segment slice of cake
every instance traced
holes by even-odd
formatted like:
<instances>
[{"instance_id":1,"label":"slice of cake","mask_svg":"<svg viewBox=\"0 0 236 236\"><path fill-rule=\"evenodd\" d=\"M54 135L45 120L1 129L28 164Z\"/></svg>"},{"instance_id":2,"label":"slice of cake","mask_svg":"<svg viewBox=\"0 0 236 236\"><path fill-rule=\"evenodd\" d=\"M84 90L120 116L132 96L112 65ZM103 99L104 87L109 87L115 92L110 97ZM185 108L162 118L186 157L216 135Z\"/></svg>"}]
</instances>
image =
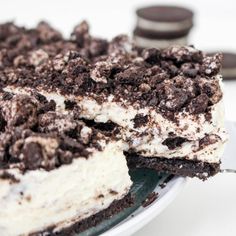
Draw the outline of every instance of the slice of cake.
<instances>
[{"instance_id":1,"label":"slice of cake","mask_svg":"<svg viewBox=\"0 0 236 236\"><path fill-rule=\"evenodd\" d=\"M221 55L219 54L209 57L191 46L174 46L163 50L153 49L142 50L134 46L125 35L113 38L110 42L90 36L87 22L83 22L74 29L70 40L63 39L58 32L45 23L40 23L36 29L29 30L11 25L3 25L5 35L0 45L2 56L1 84L4 91L25 94L40 93L49 100L53 99L56 104L56 110L64 114L75 113L78 119L92 120L96 123L108 124L112 122L116 127L116 136L125 142L124 150L130 166L154 168L159 171L164 171L184 176L197 176L204 179L217 173L220 167L220 159L226 139L224 128L224 116L222 100L221 77L219 73L221 62ZM15 41L11 39L15 34L19 35Z\"/></svg>"},{"instance_id":2,"label":"slice of cake","mask_svg":"<svg viewBox=\"0 0 236 236\"><path fill-rule=\"evenodd\" d=\"M132 201L129 191L132 184L128 173L128 169L123 151L122 141L106 137L92 128L85 126L83 122L76 120L73 114L63 114L55 111L55 100L48 100L40 94L25 95L1 92L0 97L0 107L1 111L0 124L0 203L1 210L0 215L0 236L25 235L70 235L74 232L79 232L95 225L102 220L114 214L131 205Z\"/></svg>"}]
</instances>

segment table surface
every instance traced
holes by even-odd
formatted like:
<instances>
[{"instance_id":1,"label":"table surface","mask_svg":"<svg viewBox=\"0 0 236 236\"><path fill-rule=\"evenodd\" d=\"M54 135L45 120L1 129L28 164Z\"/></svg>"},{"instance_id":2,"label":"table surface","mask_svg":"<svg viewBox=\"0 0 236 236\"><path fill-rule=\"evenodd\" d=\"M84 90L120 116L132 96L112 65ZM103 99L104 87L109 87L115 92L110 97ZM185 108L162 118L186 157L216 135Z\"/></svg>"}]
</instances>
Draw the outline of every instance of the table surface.
<instances>
[{"instance_id":1,"label":"table surface","mask_svg":"<svg viewBox=\"0 0 236 236\"><path fill-rule=\"evenodd\" d=\"M165 236L169 235L194 236L220 236L224 235L229 236L236 236L236 174L220 174L215 177L203 182L196 179L190 179L187 185L182 192L166 210L154 220L134 235L137 236L148 235L150 236L155 235ZM92 0L81 1L75 0L46 1L46 0L37 1L27 0L5 0L1 2L0 17L0 21L13 20L20 24L33 25L41 19L45 19L68 35L74 25L83 19L87 19L92 27L92 33L99 36L110 38L119 33L131 33L135 23L135 9L140 6L154 4L158 1L140 0L121 0L117 1L103 0L96 1ZM162 3L174 3L189 6L195 11L195 26L191 34L190 42L198 48L205 50L232 50L236 51L236 35L235 26L236 16L235 12L236 4L235 0L221 0L217 1L203 0L194 1L184 0L163 0ZM225 82L225 95L226 119L236 121L236 81Z\"/></svg>"}]
</instances>

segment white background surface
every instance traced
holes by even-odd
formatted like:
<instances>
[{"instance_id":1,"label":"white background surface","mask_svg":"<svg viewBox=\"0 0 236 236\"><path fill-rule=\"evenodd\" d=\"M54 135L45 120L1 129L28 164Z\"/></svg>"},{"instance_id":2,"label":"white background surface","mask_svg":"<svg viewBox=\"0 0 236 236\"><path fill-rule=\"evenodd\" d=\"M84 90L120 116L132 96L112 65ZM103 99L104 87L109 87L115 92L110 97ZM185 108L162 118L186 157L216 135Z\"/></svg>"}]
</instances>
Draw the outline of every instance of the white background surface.
<instances>
[{"instance_id":1,"label":"white background surface","mask_svg":"<svg viewBox=\"0 0 236 236\"><path fill-rule=\"evenodd\" d=\"M236 51L236 0L201 0L193 1L187 0L171 1L167 0L163 1L127 0L85 0L81 1L77 0L43 0L39 1L27 0L0 0L0 21L13 20L20 24L25 24L29 26L35 25L39 20L44 19L48 20L57 28L63 30L66 35L71 31L74 25L83 19L87 19L93 28L91 30L94 35L110 38L120 33L126 33L131 34L135 21L135 8L145 5L164 3L169 3L188 6L192 8L196 13L195 22L195 26L190 38L190 42L198 48L205 50L232 50ZM174 235L179 236L236 236L236 174L221 174L205 182L197 180L190 180L184 190L170 206L160 215L153 221L134 236L141 236L145 235L154 236L170 236ZM236 121L236 81L225 83L225 93L226 119Z\"/></svg>"}]
</instances>

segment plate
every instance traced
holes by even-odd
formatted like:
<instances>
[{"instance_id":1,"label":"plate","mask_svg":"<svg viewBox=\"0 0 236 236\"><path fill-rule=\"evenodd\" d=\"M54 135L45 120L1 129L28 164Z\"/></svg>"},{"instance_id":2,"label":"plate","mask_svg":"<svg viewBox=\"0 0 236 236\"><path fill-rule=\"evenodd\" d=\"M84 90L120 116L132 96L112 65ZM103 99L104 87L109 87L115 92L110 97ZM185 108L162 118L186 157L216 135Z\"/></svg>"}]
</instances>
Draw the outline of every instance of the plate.
<instances>
[{"instance_id":1,"label":"plate","mask_svg":"<svg viewBox=\"0 0 236 236\"><path fill-rule=\"evenodd\" d=\"M82 236L92 236L96 235L109 236L121 236L129 235L135 232L145 225L149 222L168 206L169 203L175 198L186 182L186 178L170 175L159 173L155 171L146 169L138 169L136 170L130 171L130 175L133 182L133 185L131 189L131 192L134 197L135 201L132 207L128 208L124 210L118 214L102 222L95 227L89 229L80 234ZM143 203L147 198L151 194L156 195L157 192L157 199L148 205L144 207Z\"/></svg>"}]
</instances>

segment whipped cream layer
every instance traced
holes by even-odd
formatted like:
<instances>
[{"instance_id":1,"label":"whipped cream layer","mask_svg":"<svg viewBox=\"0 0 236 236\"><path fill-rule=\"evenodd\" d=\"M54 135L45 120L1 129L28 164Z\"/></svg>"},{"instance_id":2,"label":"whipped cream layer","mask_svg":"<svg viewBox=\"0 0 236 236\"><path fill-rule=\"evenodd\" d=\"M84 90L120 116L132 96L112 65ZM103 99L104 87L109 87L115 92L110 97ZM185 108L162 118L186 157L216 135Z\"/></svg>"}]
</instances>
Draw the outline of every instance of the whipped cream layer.
<instances>
[{"instance_id":1,"label":"whipped cream layer","mask_svg":"<svg viewBox=\"0 0 236 236\"><path fill-rule=\"evenodd\" d=\"M128 192L132 183L128 174L128 170L122 148L122 141L117 142L111 142L101 151L92 152L88 159L82 157L74 159L71 165L64 165L57 169L47 171L40 169L32 171L28 171L23 174L16 168L7 170L8 173L14 175L19 182L13 182L9 179L0 179L0 205L1 209L0 214L0 232L1 236L27 235L30 233L41 231L51 226L55 226L55 232L74 223L86 218L104 209L108 208L112 201L122 199Z\"/></svg>"},{"instance_id":2,"label":"whipped cream layer","mask_svg":"<svg viewBox=\"0 0 236 236\"><path fill-rule=\"evenodd\" d=\"M121 132L123 139L128 143L130 148L144 156L156 156L170 158L186 157L189 159L195 159L208 162L219 162L221 156L223 151L224 144L227 139L224 128L224 107L222 101L211 107L211 114L212 118L210 120L206 119L205 115L201 114L197 116L182 112L177 115L177 123L167 119L153 109L143 108L145 109L139 109L134 106L128 106L127 108L115 102L106 102L100 105L94 100L84 98L79 103L82 108L81 117L88 119L93 119L97 122L104 122L111 121L119 125L124 128ZM175 150L169 150L167 146L162 143L168 138L170 133L172 133L177 137L181 137L188 140ZM199 147L199 141L207 135L213 134L219 136L219 140L215 143L205 147L203 149ZM148 115L150 116L149 121L143 126L138 128L134 128L134 119L137 114Z\"/></svg>"},{"instance_id":3,"label":"whipped cream layer","mask_svg":"<svg viewBox=\"0 0 236 236\"><path fill-rule=\"evenodd\" d=\"M60 93L50 93L46 91L40 90L40 93L45 96L48 100L53 99L57 105L57 110L66 113L65 106L65 101L69 99L77 102L81 109L80 117L104 123L111 121L120 126L122 139L127 143L126 147L126 151L131 149L140 154L149 157L182 158L194 159L211 163L218 163L222 154L227 137L224 128L224 107L222 99L217 103L210 107L211 119L207 118L204 113L195 115L184 111L177 114L174 121L169 120L159 113L153 108L148 107L140 108L139 104L130 104L125 100L119 102L115 101L112 94L101 104L96 101L96 96L85 96L81 97L60 95ZM176 137L180 137L187 140L180 146L171 151L163 142L170 137L171 132ZM140 114L149 117L148 122L139 127L135 127L134 121L135 117ZM208 144L207 146L201 147L200 142L208 135L215 135L219 138L213 143ZM17 93L29 93L33 91L29 88L20 88L6 87L6 91ZM221 78L219 75L217 78L221 85Z\"/></svg>"}]
</instances>

